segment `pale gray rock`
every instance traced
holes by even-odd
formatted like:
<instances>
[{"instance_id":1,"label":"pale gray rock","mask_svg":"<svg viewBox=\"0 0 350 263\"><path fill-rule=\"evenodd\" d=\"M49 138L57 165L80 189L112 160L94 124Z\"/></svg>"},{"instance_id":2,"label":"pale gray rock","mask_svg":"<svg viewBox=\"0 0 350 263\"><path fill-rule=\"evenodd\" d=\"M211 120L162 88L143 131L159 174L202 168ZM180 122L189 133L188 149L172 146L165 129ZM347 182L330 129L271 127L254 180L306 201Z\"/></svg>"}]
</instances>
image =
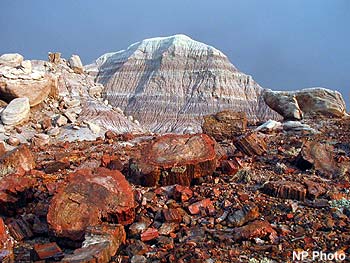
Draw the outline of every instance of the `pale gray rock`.
<instances>
[{"instance_id":1,"label":"pale gray rock","mask_svg":"<svg viewBox=\"0 0 350 263\"><path fill-rule=\"evenodd\" d=\"M4 54L0 56L0 65L2 65L12 67L19 67L21 64L23 60L23 56L17 53L11 53L9 54Z\"/></svg>"},{"instance_id":2,"label":"pale gray rock","mask_svg":"<svg viewBox=\"0 0 350 263\"><path fill-rule=\"evenodd\" d=\"M154 132L183 132L189 129L196 132L201 130L202 117L211 114L227 109L246 112L250 120L263 120L279 116L269 109L261 97L263 90L251 77L241 72L230 63L228 59L223 53L211 46L195 41L184 35L176 35L169 37L147 39L132 45L126 50L106 54L97 59L93 64L86 66L85 70L95 77L97 82L105 85L104 97L115 108L119 107L128 116L132 116L140 122L143 127Z\"/></svg>"},{"instance_id":3,"label":"pale gray rock","mask_svg":"<svg viewBox=\"0 0 350 263\"><path fill-rule=\"evenodd\" d=\"M319 133L317 130L311 127L310 126L310 125L302 123L299 121L287 121L283 123L283 128L285 131L292 132L305 132L313 134L315 134Z\"/></svg>"},{"instance_id":4,"label":"pale gray rock","mask_svg":"<svg viewBox=\"0 0 350 263\"><path fill-rule=\"evenodd\" d=\"M60 127L66 125L68 123L68 119L64 116L63 115L59 115L56 120L57 127L58 126Z\"/></svg>"},{"instance_id":5,"label":"pale gray rock","mask_svg":"<svg viewBox=\"0 0 350 263\"><path fill-rule=\"evenodd\" d=\"M263 96L264 100L269 107L274 110L281 115L287 120L301 120L302 118L302 112L300 108L297 100L295 94L292 93L287 91L279 91L265 90Z\"/></svg>"},{"instance_id":6,"label":"pale gray rock","mask_svg":"<svg viewBox=\"0 0 350 263\"><path fill-rule=\"evenodd\" d=\"M264 95L264 99L267 105L283 116L285 120L300 120L304 117L308 118L313 117L324 118L333 117L337 117L339 118L347 116L345 103L343 97L338 91L321 88L309 88L295 91L279 91L265 90Z\"/></svg>"},{"instance_id":7,"label":"pale gray rock","mask_svg":"<svg viewBox=\"0 0 350 263\"><path fill-rule=\"evenodd\" d=\"M30 60L24 60L21 64L21 68L24 74L31 74L32 72L32 65Z\"/></svg>"},{"instance_id":8,"label":"pale gray rock","mask_svg":"<svg viewBox=\"0 0 350 263\"><path fill-rule=\"evenodd\" d=\"M72 55L70 59L69 60L69 65L72 70L76 73L78 74L82 74L84 72L84 68L80 58L78 55Z\"/></svg>"},{"instance_id":9,"label":"pale gray rock","mask_svg":"<svg viewBox=\"0 0 350 263\"><path fill-rule=\"evenodd\" d=\"M14 125L19 124L24 121L28 119L30 111L30 107L29 100L28 98L17 98L13 100L12 100L3 111L1 114L1 118L2 122L6 125Z\"/></svg>"}]
</instances>

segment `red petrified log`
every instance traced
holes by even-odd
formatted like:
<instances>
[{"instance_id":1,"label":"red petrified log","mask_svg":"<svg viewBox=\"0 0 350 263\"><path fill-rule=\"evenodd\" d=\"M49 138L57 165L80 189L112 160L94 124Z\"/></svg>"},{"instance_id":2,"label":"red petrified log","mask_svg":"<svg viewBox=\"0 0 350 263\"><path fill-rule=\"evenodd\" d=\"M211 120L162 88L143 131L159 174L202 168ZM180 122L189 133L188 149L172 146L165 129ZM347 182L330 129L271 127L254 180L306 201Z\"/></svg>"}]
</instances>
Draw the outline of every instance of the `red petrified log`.
<instances>
[{"instance_id":1,"label":"red petrified log","mask_svg":"<svg viewBox=\"0 0 350 263\"><path fill-rule=\"evenodd\" d=\"M159 137L145 147L142 153L143 157L133 165L134 166L129 168L131 178L139 178L139 183L147 186L179 184L187 186L191 184L192 180L203 176L212 174L217 165L217 158L215 150L215 141L205 134L189 135L179 135L170 134Z\"/></svg>"},{"instance_id":2,"label":"red petrified log","mask_svg":"<svg viewBox=\"0 0 350 263\"><path fill-rule=\"evenodd\" d=\"M267 149L267 147L266 142L262 139L258 137L256 133L248 133L247 135L243 136L240 138L235 142L235 146L241 151L246 154L250 156L257 155L261 155L265 153Z\"/></svg>"},{"instance_id":3,"label":"red petrified log","mask_svg":"<svg viewBox=\"0 0 350 263\"><path fill-rule=\"evenodd\" d=\"M61 187L56 195L52 199L47 217L50 229L59 237L65 237L75 241L82 240L87 226L95 226L99 224L103 221L113 222L117 222L124 225L132 223L135 215L134 208L134 197L132 188L123 175L118 171L114 171L102 167L91 170L87 169L79 170L69 176L67 185Z\"/></svg>"}]
</instances>

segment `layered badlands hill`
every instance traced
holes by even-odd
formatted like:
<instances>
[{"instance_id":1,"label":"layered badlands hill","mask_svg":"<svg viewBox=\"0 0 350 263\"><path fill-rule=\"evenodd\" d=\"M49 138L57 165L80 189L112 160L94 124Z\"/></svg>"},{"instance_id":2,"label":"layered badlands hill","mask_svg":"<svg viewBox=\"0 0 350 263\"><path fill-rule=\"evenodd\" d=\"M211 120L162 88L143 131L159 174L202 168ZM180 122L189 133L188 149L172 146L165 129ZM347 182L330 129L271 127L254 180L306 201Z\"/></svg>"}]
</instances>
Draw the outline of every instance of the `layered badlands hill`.
<instances>
[{"instance_id":1,"label":"layered badlands hill","mask_svg":"<svg viewBox=\"0 0 350 263\"><path fill-rule=\"evenodd\" d=\"M154 132L185 132L200 131L203 116L227 109L246 112L250 120L261 120L278 116L275 112L271 111L263 100L261 95L263 90L251 77L239 71L228 59L223 53L211 46L195 41L184 35L175 35L175 36L147 39L129 46L126 50L106 54L97 59L93 64L85 66L85 70L95 77L95 80L105 86L104 96L112 106L121 108L126 115L130 115L139 120L142 126Z\"/></svg>"}]
</instances>

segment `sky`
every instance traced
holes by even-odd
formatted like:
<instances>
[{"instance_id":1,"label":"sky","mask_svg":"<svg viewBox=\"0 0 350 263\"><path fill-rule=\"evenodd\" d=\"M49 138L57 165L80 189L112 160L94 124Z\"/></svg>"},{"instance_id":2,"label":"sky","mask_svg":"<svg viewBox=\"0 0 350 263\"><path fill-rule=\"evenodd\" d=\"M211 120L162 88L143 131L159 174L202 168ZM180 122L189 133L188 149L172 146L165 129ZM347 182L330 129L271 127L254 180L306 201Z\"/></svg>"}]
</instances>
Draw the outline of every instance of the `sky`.
<instances>
[{"instance_id":1,"label":"sky","mask_svg":"<svg viewBox=\"0 0 350 263\"><path fill-rule=\"evenodd\" d=\"M111 0L62 0L58 1L36 0L1 0L0 33L0 54L16 52L24 55L26 59L47 59L48 52L57 51L67 58L74 54L79 54L84 64L88 64L104 53L125 49L131 44L146 38L174 35L180 33L185 34L194 39L213 46L225 53L233 64L243 72L252 76L262 87L277 90L291 90L319 86L341 91L349 109L350 98L350 0L344 0L188 0L167 1L163 0L127 0L123 1Z\"/></svg>"}]
</instances>

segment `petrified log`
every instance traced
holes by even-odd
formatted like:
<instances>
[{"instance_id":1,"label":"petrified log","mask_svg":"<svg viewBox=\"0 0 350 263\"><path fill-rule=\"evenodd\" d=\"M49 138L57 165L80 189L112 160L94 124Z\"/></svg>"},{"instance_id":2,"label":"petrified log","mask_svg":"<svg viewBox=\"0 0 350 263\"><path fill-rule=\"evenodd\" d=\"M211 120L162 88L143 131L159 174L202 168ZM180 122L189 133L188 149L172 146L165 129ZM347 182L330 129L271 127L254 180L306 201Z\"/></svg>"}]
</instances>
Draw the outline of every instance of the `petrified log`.
<instances>
[{"instance_id":1,"label":"petrified log","mask_svg":"<svg viewBox=\"0 0 350 263\"><path fill-rule=\"evenodd\" d=\"M266 142L262 139L258 137L256 133L250 133L246 135L241 137L235 142L235 146L241 151L246 154L250 156L257 155L261 155L265 153L267 148Z\"/></svg>"},{"instance_id":2,"label":"petrified log","mask_svg":"<svg viewBox=\"0 0 350 263\"><path fill-rule=\"evenodd\" d=\"M204 176L212 174L216 167L217 163L215 148L215 141L205 134L189 135L179 135L170 134L159 137L145 147L142 153L143 155L141 159L135 163L131 163L129 167L129 174L132 180L146 186L167 185L179 184L189 186L194 179Z\"/></svg>"},{"instance_id":3,"label":"petrified log","mask_svg":"<svg viewBox=\"0 0 350 263\"><path fill-rule=\"evenodd\" d=\"M132 223L135 215L134 208L134 197L132 188L121 173L115 170L114 171L102 167L91 170L89 169L83 169L73 173L69 176L67 185L61 187L53 198L50 205L47 217L49 227L56 236L68 238L74 241L80 241L84 238L85 231L88 226L96 226L104 221L120 223L124 225Z\"/></svg>"},{"instance_id":4,"label":"petrified log","mask_svg":"<svg viewBox=\"0 0 350 263\"><path fill-rule=\"evenodd\" d=\"M215 140L220 141L226 139L231 139L235 136L239 136L243 134L247 128L247 117L246 113L242 112L236 112L228 110L223 111L213 115L209 115L204 117L204 122L202 126L203 133L207 134L213 137Z\"/></svg>"}]
</instances>

